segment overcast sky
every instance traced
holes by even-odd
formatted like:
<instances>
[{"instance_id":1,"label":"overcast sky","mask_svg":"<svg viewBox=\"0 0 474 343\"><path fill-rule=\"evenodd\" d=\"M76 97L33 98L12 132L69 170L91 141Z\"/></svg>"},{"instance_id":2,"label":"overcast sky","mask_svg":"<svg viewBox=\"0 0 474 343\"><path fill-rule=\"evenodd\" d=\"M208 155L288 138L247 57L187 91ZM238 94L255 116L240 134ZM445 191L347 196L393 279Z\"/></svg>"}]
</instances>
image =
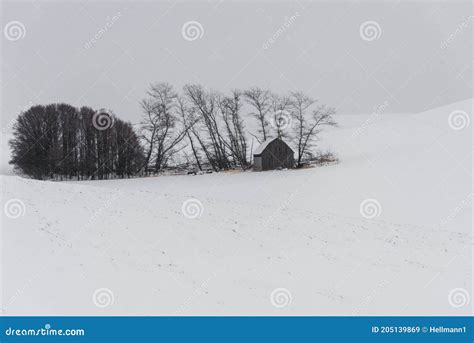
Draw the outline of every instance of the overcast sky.
<instances>
[{"instance_id":1,"label":"overcast sky","mask_svg":"<svg viewBox=\"0 0 474 343\"><path fill-rule=\"evenodd\" d=\"M322 102L337 108L339 113L370 113L385 103L385 112L417 112L472 97L472 5L470 1L400 1L386 2L361 0L356 2L288 1L277 2L239 1L166 1L160 2L138 1L97 1L45 2L37 0L33 2L2 2L2 101L1 103L3 128L23 109L37 103L65 102L70 104L112 109L119 117L135 122L141 117L139 102L150 82L167 81L179 89L186 83L199 83L209 88L223 91L252 86L266 87L277 92L301 90ZM194 21L188 30L183 30L183 24Z\"/></svg>"}]
</instances>

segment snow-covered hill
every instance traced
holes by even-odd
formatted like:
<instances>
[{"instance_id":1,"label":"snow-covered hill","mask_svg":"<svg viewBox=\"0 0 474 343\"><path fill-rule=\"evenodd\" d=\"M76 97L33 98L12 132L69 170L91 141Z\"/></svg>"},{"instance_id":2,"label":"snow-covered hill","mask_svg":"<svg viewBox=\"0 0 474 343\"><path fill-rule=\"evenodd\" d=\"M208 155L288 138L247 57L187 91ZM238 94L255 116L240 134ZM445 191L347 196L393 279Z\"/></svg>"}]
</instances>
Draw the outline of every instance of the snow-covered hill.
<instances>
[{"instance_id":1,"label":"snow-covered hill","mask_svg":"<svg viewBox=\"0 0 474 343\"><path fill-rule=\"evenodd\" d=\"M472 295L472 188L472 125L456 131L460 122L447 119L453 111L472 113L472 99L418 114L338 116L339 127L328 130L321 139L321 146L337 151L340 164L310 169L264 172L232 172L192 176L165 176L126 180L78 182L42 182L11 176L2 176L2 204L8 212L2 216L2 309L6 315L377 315L465 315L471 312L466 296ZM16 218L14 203L11 199L18 199L20 216ZM450 117L463 118L460 112Z\"/></svg>"}]
</instances>

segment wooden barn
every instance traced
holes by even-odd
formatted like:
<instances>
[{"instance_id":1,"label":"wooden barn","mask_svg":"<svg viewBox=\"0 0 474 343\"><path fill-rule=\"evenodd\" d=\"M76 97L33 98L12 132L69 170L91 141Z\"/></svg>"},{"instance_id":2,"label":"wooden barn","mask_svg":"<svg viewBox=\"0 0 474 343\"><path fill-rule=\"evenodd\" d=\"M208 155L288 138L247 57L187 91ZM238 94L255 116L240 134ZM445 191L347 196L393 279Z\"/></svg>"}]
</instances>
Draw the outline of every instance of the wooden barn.
<instances>
[{"instance_id":1,"label":"wooden barn","mask_svg":"<svg viewBox=\"0 0 474 343\"><path fill-rule=\"evenodd\" d=\"M292 168L294 165L294 153L292 149L282 140L278 138L271 138L263 142L254 152L254 161L253 168L255 171L259 171L270 170L280 168Z\"/></svg>"}]
</instances>

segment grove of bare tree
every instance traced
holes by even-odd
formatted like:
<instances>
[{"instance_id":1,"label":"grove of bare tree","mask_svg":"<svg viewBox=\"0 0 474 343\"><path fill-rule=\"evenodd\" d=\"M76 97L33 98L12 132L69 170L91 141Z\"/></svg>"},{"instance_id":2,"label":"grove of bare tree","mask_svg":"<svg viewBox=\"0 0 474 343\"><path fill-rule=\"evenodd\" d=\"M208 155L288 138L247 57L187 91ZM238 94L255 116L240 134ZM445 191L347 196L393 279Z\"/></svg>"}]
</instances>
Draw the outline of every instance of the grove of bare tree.
<instances>
[{"instance_id":1,"label":"grove of bare tree","mask_svg":"<svg viewBox=\"0 0 474 343\"><path fill-rule=\"evenodd\" d=\"M14 127L14 137L10 143L13 152L11 162L19 171L36 178L73 179L103 179L115 177L130 177L177 167L195 171L210 170L217 171L235 168L248 169L252 164L252 151L266 140L277 137L286 141L295 151L295 167L301 167L314 158L320 133L324 127L337 125L334 120L335 109L318 104L316 100L301 92L279 95L266 89L255 87L244 90L233 90L227 94L217 91L209 90L198 84L188 84L183 87L182 94L178 94L169 83L156 83L149 86L146 95L140 103L142 118L134 130L133 125L119 119L109 111L95 111L87 107L78 108L65 104L37 105L20 114Z\"/></svg>"},{"instance_id":2,"label":"grove of bare tree","mask_svg":"<svg viewBox=\"0 0 474 343\"><path fill-rule=\"evenodd\" d=\"M105 179L115 177L131 177L138 173L143 162L143 151L138 138L133 129L132 125L117 118L112 114L95 111L87 107L78 108L65 104L51 104L46 106L37 105L20 114L13 128L13 139L9 142L12 149L12 158L10 162L22 173L38 179Z\"/></svg>"}]
</instances>

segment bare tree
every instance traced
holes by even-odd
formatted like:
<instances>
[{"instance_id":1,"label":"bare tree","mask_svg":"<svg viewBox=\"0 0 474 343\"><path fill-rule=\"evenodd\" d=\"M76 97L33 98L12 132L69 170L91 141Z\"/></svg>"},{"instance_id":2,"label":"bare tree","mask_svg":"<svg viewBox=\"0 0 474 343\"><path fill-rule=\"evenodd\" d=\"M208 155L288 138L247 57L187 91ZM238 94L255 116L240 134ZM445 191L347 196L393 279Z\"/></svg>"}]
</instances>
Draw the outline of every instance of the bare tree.
<instances>
[{"instance_id":1,"label":"bare tree","mask_svg":"<svg viewBox=\"0 0 474 343\"><path fill-rule=\"evenodd\" d=\"M214 170L222 169L226 169L230 167L229 159L229 155L226 149L226 145L218 122L217 115L219 103L219 97L216 93L208 92L200 85L184 85L184 93L199 117L198 119L203 122L203 126L207 132L209 143L209 149L203 139L197 134L195 135L205 152L210 163Z\"/></svg>"},{"instance_id":2,"label":"bare tree","mask_svg":"<svg viewBox=\"0 0 474 343\"><path fill-rule=\"evenodd\" d=\"M264 141L268 138L270 129L269 126L270 124L268 120L271 114L272 104L272 95L270 91L262 89L258 87L254 87L244 92L244 96L247 103L253 108L254 112L250 113L253 116L258 120L260 126L258 131L261 136L259 137L255 137L258 141L260 143Z\"/></svg>"},{"instance_id":3,"label":"bare tree","mask_svg":"<svg viewBox=\"0 0 474 343\"><path fill-rule=\"evenodd\" d=\"M311 110L316 101L300 92L293 92L290 97L290 112L295 122L293 126L293 133L297 148L297 167L302 167L305 156L309 155L311 147L317 139L318 135L321 131L323 126L336 126L333 116L335 113L335 109L324 106L319 106L315 109Z\"/></svg>"},{"instance_id":4,"label":"bare tree","mask_svg":"<svg viewBox=\"0 0 474 343\"><path fill-rule=\"evenodd\" d=\"M164 83L159 83L150 86L150 88L147 92L148 98L142 100L141 105L144 112L144 117L141 124L142 132L142 139L146 142L147 148L145 164L145 170L147 170L153 159L156 171L162 169L178 145L186 136L187 127L178 128L176 112L177 108L177 95L170 84Z\"/></svg>"},{"instance_id":5,"label":"bare tree","mask_svg":"<svg viewBox=\"0 0 474 343\"><path fill-rule=\"evenodd\" d=\"M196 164L200 171L202 171L202 165L199 154L198 149L192 135L197 135L195 127L198 125L198 121L193 110L186 105L186 99L182 97L178 97L177 99L179 111L181 115L182 121L184 126L188 128L186 131L186 136L188 139Z\"/></svg>"},{"instance_id":6,"label":"bare tree","mask_svg":"<svg viewBox=\"0 0 474 343\"><path fill-rule=\"evenodd\" d=\"M154 147L155 139L158 130L159 124L159 117L154 114L154 106L150 101L146 100L142 100L141 105L144 113L144 117L141 123L141 138L146 146L144 165L145 173L147 173L150 165L150 162Z\"/></svg>"},{"instance_id":7,"label":"bare tree","mask_svg":"<svg viewBox=\"0 0 474 343\"><path fill-rule=\"evenodd\" d=\"M289 96L281 96L276 94L272 94L271 99L272 121L272 126L276 132L276 136L281 139L284 138L288 138L290 130L288 130L291 125L291 117L289 111L291 104L291 100Z\"/></svg>"},{"instance_id":8,"label":"bare tree","mask_svg":"<svg viewBox=\"0 0 474 343\"><path fill-rule=\"evenodd\" d=\"M244 125L240 113L242 105L241 100L242 93L235 89L230 97L220 97L219 106L227 132L228 140L223 139L224 143L231 152L235 164L237 164L244 169L248 168L249 164L247 160L247 143L244 131Z\"/></svg>"}]
</instances>

